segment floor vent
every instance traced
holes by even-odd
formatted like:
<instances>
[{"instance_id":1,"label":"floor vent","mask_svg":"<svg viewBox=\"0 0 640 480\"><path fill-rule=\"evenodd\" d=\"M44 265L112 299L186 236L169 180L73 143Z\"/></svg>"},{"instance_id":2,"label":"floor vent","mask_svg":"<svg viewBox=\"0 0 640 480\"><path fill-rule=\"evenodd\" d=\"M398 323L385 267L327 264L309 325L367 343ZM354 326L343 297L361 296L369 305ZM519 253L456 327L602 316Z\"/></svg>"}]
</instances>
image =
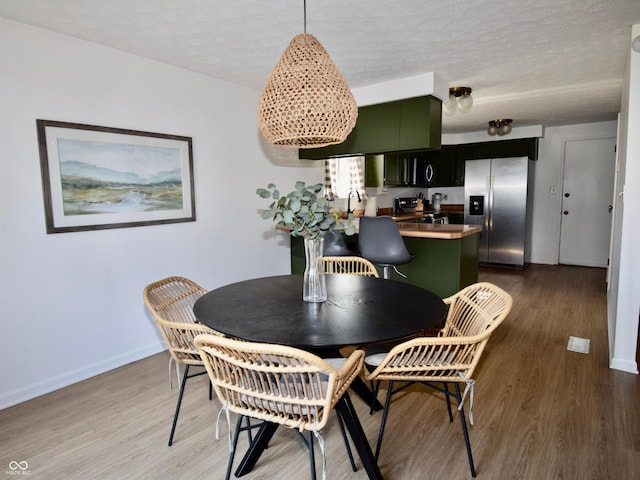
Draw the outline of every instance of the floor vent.
<instances>
[{"instance_id":1,"label":"floor vent","mask_svg":"<svg viewBox=\"0 0 640 480\"><path fill-rule=\"evenodd\" d=\"M589 353L590 343L590 339L583 338L571 336L570 335L567 346L567 350L580 353L587 354Z\"/></svg>"}]
</instances>

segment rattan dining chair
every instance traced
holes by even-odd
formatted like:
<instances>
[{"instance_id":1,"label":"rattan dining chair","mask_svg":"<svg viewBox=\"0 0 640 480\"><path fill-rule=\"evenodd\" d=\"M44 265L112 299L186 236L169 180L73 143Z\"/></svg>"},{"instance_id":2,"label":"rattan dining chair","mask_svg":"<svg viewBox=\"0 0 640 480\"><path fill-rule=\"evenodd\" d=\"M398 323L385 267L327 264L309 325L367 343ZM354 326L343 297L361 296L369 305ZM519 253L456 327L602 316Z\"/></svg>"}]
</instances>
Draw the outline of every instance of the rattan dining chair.
<instances>
[{"instance_id":1,"label":"rattan dining chair","mask_svg":"<svg viewBox=\"0 0 640 480\"><path fill-rule=\"evenodd\" d=\"M206 369L190 374L190 366L204 366L199 353L193 343L193 339L200 334L219 334L206 326L198 323L193 312L193 304L207 291L194 282L184 277L172 276L148 285L144 288L143 293L144 302L152 314L164 340L170 354L169 375L171 376L171 360L175 361L177 365L184 365L184 369L173 421L169 438L168 445L172 445L177 422L187 379L206 374ZM208 397L212 398L211 388Z\"/></svg>"},{"instance_id":2,"label":"rattan dining chair","mask_svg":"<svg viewBox=\"0 0 640 480\"><path fill-rule=\"evenodd\" d=\"M490 336L506 317L512 307L512 298L507 292L490 283L482 282L467 287L443 301L450 306L445 325L436 337L421 337L410 340L396 346L388 352L367 356L365 360L366 372L365 378L372 382L372 389L376 397L380 386L380 381L388 381L387 393L378 436L375 457L378 458L381 446L392 395L414 383L421 383L445 394L450 422L453 421L450 398L454 397L458 406L469 464L472 476L476 476L463 403L467 394L470 393L469 421L473 426L473 393L474 381L472 376ZM464 394L460 393L460 382L465 384ZM395 382L402 382L402 386L394 389ZM453 391L449 390L449 385L453 385Z\"/></svg>"},{"instance_id":3,"label":"rattan dining chair","mask_svg":"<svg viewBox=\"0 0 640 480\"><path fill-rule=\"evenodd\" d=\"M356 256L326 256L322 258L323 266L323 270L325 274L351 274L363 276L370 276L378 278L380 277L374 265L368 260L362 257Z\"/></svg>"},{"instance_id":4,"label":"rattan dining chair","mask_svg":"<svg viewBox=\"0 0 640 480\"><path fill-rule=\"evenodd\" d=\"M239 415L229 457L226 479L229 479L240 431L249 427L241 427L242 418L249 417L295 429L301 433L307 431L305 443L309 450L311 478L315 479L315 465L312 436L317 435L323 455L323 471L325 473L323 441L320 433L327 424L331 412L362 368L364 354L363 350L355 350L339 369L334 368L321 358L306 351L291 347L242 341L211 335L199 335L195 340L216 393L224 408Z\"/></svg>"}]
</instances>

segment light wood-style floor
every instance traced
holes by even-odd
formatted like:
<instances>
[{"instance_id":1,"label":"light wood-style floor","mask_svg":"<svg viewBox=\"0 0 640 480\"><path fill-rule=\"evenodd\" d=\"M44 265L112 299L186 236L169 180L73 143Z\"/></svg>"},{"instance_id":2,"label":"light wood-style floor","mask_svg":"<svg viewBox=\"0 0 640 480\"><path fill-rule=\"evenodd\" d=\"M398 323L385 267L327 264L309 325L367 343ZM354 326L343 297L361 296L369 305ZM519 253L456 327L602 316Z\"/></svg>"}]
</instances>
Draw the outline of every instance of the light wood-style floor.
<instances>
[{"instance_id":1,"label":"light wood-style floor","mask_svg":"<svg viewBox=\"0 0 640 480\"><path fill-rule=\"evenodd\" d=\"M608 368L604 270L578 267L531 265L522 272L499 269L483 269L480 278L507 289L514 297L514 309L492 338L475 375L477 381L471 439L479 479L631 479L640 476L640 377ZM215 441L215 424L219 406L218 400L209 401L206 379L202 377L188 384L173 447L166 446L178 389L168 390L167 357L165 352L5 410L0 411L0 467L10 479L10 462L27 462L32 479L223 479L228 452L226 421L221 423L221 440ZM422 387L414 387L394 399L379 463L385 479L470 479L459 420L449 424L444 399ZM307 452L293 431L280 429L248 479L309 479ZM355 474L350 469L335 420L326 430L328 479L366 479L362 465ZM352 395L370 442L374 444L381 413L369 416L366 406ZM591 352L587 355L566 351L569 335L591 338ZM246 437L241 437L240 454L246 447Z\"/></svg>"}]
</instances>

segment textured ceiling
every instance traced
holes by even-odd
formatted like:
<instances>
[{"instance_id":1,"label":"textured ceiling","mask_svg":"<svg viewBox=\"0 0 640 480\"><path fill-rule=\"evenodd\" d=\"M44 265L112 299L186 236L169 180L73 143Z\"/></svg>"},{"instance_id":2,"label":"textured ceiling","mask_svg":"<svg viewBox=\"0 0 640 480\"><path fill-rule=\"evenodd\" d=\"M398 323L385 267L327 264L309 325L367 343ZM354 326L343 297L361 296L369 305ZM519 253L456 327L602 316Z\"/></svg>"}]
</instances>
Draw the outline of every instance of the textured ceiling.
<instances>
[{"instance_id":1,"label":"textured ceiling","mask_svg":"<svg viewBox=\"0 0 640 480\"><path fill-rule=\"evenodd\" d=\"M459 0L453 3L440 0L307 0L307 32L316 36L332 57L352 89L433 71L451 85L472 86L475 102L471 112L442 118L445 134L483 130L489 120L501 117L514 119L514 126L542 125L546 126L616 119L620 106L621 90L630 41L630 25L640 23L640 0ZM261 91L275 64L293 36L304 31L303 0L0 0L0 16L185 68Z\"/></svg>"}]
</instances>

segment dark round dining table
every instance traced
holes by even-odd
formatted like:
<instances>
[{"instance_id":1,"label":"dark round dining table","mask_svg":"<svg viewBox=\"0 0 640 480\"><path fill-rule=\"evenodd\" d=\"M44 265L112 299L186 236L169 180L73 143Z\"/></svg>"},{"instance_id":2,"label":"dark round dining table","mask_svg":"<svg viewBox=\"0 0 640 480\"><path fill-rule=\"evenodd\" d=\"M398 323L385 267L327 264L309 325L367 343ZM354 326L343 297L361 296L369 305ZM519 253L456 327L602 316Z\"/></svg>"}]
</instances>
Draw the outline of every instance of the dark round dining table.
<instances>
[{"instance_id":1,"label":"dark round dining table","mask_svg":"<svg viewBox=\"0 0 640 480\"><path fill-rule=\"evenodd\" d=\"M345 346L368 346L411 338L442 322L446 314L446 306L440 297L420 287L399 281L345 274L326 274L328 300L321 303L309 303L302 300L303 275L286 275L253 279L224 286L208 292L195 302L193 309L198 321L224 334L250 341L291 346L312 351L320 355L324 352L331 354ZM369 479L382 480L381 473L348 394L346 392L335 407L350 434ZM278 425L267 422L262 426L234 474L239 478L253 468L276 430ZM360 396L370 393L360 378L356 377L351 386Z\"/></svg>"},{"instance_id":2,"label":"dark round dining table","mask_svg":"<svg viewBox=\"0 0 640 480\"><path fill-rule=\"evenodd\" d=\"M446 307L441 298L429 291L408 283L371 277L343 274L326 275L328 299L321 303L309 303L302 300L303 275L286 275L253 279L224 286L209 292L200 298L194 305L194 313L199 322L227 335L251 341L284 345L316 351L324 348L334 349L346 346L363 346L407 339L441 322L446 315Z\"/></svg>"}]
</instances>

